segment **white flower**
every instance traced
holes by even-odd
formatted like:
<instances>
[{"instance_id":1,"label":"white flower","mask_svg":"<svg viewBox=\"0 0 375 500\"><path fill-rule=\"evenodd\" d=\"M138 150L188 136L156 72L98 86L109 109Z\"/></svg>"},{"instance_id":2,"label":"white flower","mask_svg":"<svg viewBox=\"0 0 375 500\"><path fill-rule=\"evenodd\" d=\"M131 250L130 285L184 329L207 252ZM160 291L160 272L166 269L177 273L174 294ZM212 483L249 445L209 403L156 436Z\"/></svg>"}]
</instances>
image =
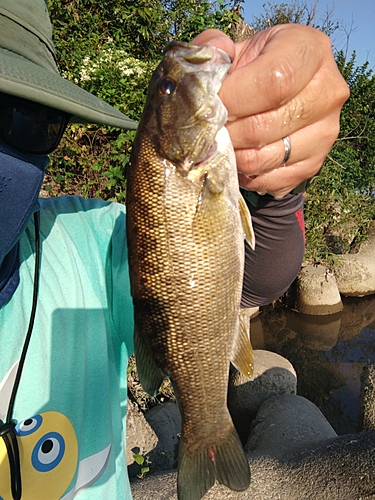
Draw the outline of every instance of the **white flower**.
<instances>
[{"instance_id":1,"label":"white flower","mask_svg":"<svg viewBox=\"0 0 375 500\"><path fill-rule=\"evenodd\" d=\"M113 66L117 68L123 76L130 76L135 74L139 77L148 70L148 65L145 63L131 56L121 49L117 49L113 45L112 40L109 40L98 55L98 57L94 60L87 56L83 59L80 71L80 80L85 81L97 78L100 78L100 71L107 71L109 66Z\"/></svg>"}]
</instances>

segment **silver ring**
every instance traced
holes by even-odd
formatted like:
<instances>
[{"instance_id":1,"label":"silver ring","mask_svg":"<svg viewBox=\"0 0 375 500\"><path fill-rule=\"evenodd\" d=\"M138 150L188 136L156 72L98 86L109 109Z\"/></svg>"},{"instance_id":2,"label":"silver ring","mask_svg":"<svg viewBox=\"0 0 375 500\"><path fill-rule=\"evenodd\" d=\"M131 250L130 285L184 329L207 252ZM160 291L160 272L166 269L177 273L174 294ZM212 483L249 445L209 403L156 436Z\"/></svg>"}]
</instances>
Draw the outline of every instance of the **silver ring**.
<instances>
[{"instance_id":1,"label":"silver ring","mask_svg":"<svg viewBox=\"0 0 375 500\"><path fill-rule=\"evenodd\" d=\"M282 140L283 140L285 153L281 166L285 165L288 161L290 157L291 153L291 141L289 136L285 136Z\"/></svg>"}]
</instances>

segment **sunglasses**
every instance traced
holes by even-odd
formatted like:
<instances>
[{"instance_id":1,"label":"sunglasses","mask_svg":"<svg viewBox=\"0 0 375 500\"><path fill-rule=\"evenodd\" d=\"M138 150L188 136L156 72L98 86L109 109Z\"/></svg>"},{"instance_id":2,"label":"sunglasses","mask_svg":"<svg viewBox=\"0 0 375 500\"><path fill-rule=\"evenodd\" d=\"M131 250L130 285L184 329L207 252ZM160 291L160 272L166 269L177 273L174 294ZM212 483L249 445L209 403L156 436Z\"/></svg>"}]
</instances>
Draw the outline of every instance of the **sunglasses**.
<instances>
[{"instance_id":1,"label":"sunglasses","mask_svg":"<svg viewBox=\"0 0 375 500\"><path fill-rule=\"evenodd\" d=\"M22 153L34 155L47 155L56 149L66 128L71 117L70 114L25 99L2 93L0 93L0 139L7 145Z\"/></svg>"}]
</instances>

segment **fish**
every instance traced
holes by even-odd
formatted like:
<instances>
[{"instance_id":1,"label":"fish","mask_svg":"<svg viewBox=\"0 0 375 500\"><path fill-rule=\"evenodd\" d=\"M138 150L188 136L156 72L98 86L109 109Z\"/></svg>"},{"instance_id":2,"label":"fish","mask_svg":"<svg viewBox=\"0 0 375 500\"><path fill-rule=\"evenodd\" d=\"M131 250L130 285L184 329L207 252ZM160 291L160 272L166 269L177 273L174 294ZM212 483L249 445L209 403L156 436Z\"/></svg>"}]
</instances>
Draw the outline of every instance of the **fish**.
<instances>
[{"instance_id":1,"label":"fish","mask_svg":"<svg viewBox=\"0 0 375 500\"><path fill-rule=\"evenodd\" d=\"M179 500L200 500L216 481L235 491L244 491L250 486L250 468L227 407L227 394L230 363L251 379L253 364L253 355L248 328L239 314L244 262L244 239L254 248L255 241L249 211L239 191L234 150L225 124L229 114L217 94L231 65L230 57L223 51L208 45L198 46L184 42L173 41L167 46L162 60L152 75L144 108L134 141L127 174L126 223L131 290L134 309L134 347L139 379L146 392L153 396L165 378L170 378L181 413L182 425L178 456L177 493Z\"/></svg>"}]
</instances>

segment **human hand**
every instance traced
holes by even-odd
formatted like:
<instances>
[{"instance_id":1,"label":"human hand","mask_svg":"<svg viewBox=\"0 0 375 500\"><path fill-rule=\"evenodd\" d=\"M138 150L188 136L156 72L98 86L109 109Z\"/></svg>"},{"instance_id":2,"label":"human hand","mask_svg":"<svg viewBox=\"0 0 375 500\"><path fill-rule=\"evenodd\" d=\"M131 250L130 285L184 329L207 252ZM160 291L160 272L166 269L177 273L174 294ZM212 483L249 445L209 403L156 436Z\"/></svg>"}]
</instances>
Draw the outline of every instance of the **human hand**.
<instances>
[{"instance_id":1,"label":"human hand","mask_svg":"<svg viewBox=\"0 0 375 500\"><path fill-rule=\"evenodd\" d=\"M278 25L258 33L248 40L235 43L220 31L211 29L203 32L192 41L198 45L209 44L220 48L229 54L232 59L232 67L220 90L219 95L228 111L229 117L227 127L235 149L240 185L244 188L262 194L269 193L279 200L297 186L317 173L338 135L341 108L349 96L349 89L338 69L334 59L329 38L317 29L295 24ZM291 143L291 156L284 165L285 148L283 139L289 135Z\"/></svg>"}]
</instances>

